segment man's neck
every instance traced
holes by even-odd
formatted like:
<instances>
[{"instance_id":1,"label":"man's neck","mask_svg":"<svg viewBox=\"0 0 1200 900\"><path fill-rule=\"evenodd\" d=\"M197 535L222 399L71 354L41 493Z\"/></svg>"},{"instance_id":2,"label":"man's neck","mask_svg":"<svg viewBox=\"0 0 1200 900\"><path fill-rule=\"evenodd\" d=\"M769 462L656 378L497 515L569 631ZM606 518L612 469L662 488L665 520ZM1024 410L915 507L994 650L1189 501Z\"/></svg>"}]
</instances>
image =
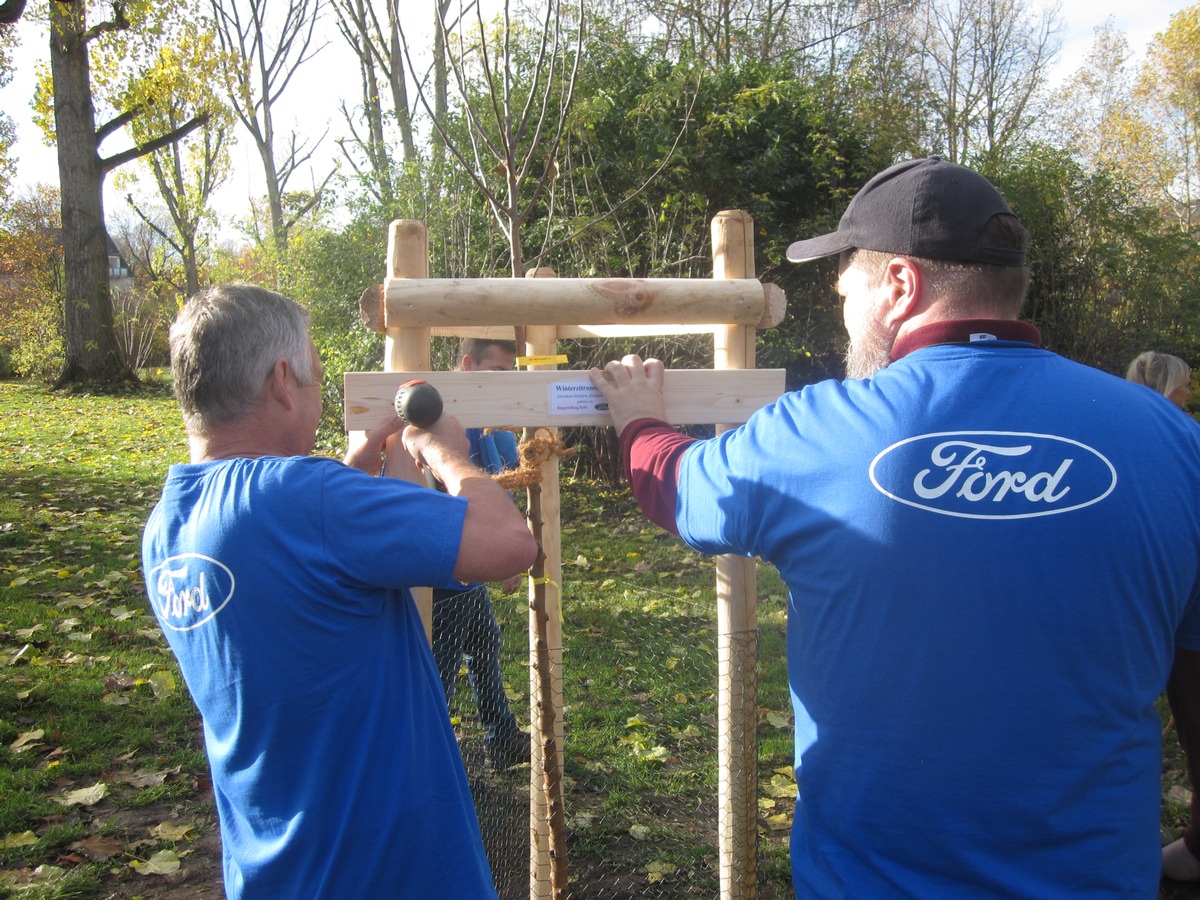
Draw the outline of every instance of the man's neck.
<instances>
[{"instance_id":1,"label":"man's neck","mask_svg":"<svg viewBox=\"0 0 1200 900\"><path fill-rule=\"evenodd\" d=\"M1041 335L1037 328L1028 323L1010 319L950 319L934 321L917 327L901 335L892 346L888 361L893 362L921 348L941 344L964 344L985 341L1002 341L1026 343L1041 346Z\"/></svg>"},{"instance_id":2,"label":"man's neck","mask_svg":"<svg viewBox=\"0 0 1200 900\"><path fill-rule=\"evenodd\" d=\"M291 447L274 432L265 421L251 422L242 422L225 425L206 433L189 433L189 454L192 464L242 458L256 458L264 456L283 456L306 455L307 451L298 447Z\"/></svg>"}]
</instances>

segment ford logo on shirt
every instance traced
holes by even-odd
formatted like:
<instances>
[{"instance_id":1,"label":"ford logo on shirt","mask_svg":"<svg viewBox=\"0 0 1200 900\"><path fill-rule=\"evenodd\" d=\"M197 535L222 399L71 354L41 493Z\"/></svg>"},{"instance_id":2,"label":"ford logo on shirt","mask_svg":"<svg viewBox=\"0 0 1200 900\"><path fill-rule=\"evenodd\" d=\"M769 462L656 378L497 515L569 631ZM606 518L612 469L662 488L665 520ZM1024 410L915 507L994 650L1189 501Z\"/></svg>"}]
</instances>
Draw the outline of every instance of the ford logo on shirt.
<instances>
[{"instance_id":1,"label":"ford logo on shirt","mask_svg":"<svg viewBox=\"0 0 1200 900\"><path fill-rule=\"evenodd\" d=\"M1100 502L1116 488L1117 472L1107 457L1089 446L1067 438L1044 434L982 431L925 434L892 444L875 457L868 473L875 488L898 502L939 514L969 518L1012 519L1050 515L1080 509Z\"/></svg>"},{"instance_id":2,"label":"ford logo on shirt","mask_svg":"<svg viewBox=\"0 0 1200 900\"><path fill-rule=\"evenodd\" d=\"M211 620L232 599L235 581L232 571L222 563L209 557L192 552L171 557L149 572L146 587L154 612L163 626L176 631L192 630Z\"/></svg>"}]
</instances>

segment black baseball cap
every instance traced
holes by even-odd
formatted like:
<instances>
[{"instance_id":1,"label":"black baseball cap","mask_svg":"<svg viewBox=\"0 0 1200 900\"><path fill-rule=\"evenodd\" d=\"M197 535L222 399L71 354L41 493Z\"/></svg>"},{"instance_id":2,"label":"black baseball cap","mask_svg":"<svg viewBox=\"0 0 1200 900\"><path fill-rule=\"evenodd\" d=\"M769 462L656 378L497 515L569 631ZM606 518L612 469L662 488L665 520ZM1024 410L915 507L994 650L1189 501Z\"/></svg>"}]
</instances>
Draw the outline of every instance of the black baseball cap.
<instances>
[{"instance_id":1,"label":"black baseball cap","mask_svg":"<svg viewBox=\"0 0 1200 900\"><path fill-rule=\"evenodd\" d=\"M849 249L866 249L935 260L1023 267L1025 260L1024 250L1010 247L990 247L983 243L984 228L998 214L1014 215L1003 197L987 179L973 170L933 157L901 162L875 175L851 200L835 232L789 245L786 256L791 262L803 262L835 255Z\"/></svg>"}]
</instances>

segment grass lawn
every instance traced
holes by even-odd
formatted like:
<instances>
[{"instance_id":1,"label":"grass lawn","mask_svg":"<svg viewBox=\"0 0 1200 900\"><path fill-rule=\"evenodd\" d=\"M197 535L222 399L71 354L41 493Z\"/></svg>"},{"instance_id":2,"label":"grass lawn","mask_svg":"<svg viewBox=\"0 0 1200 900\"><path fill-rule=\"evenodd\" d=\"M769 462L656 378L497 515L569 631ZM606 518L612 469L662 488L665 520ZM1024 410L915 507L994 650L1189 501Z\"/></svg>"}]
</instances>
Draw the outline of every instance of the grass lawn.
<instances>
[{"instance_id":1,"label":"grass lawn","mask_svg":"<svg viewBox=\"0 0 1200 900\"><path fill-rule=\"evenodd\" d=\"M139 533L169 464L186 459L185 437L174 402L163 388L119 397L57 394L22 382L0 384L0 897L186 898L221 895L219 843L197 715L145 600L139 568ZM627 493L566 479L562 486L566 816L569 825L568 862L572 897L717 897L716 818L716 628L713 563L642 519ZM756 734L759 820L758 890L763 899L788 897L787 832L792 810L792 731L784 662L785 592L772 568L759 566L758 730ZM527 897L528 774L489 776L483 766L467 688L461 685L452 710L502 897ZM517 718L529 724L525 597L496 591L492 602L503 630L505 679ZM1171 732L1164 767L1163 829L1177 831L1186 817L1187 785ZM1169 886L1164 896L1176 900L1193 895Z\"/></svg>"},{"instance_id":2,"label":"grass lawn","mask_svg":"<svg viewBox=\"0 0 1200 900\"><path fill-rule=\"evenodd\" d=\"M188 897L220 894L219 845L197 715L145 600L139 568L140 533L169 464L186 459L186 440L174 401L163 388L118 397L59 394L22 382L0 382L0 855L0 893L31 897ZM566 480L563 485L565 784L573 896L716 896L716 633L713 564L642 519L627 493ZM791 728L783 661L783 591L773 571L760 569L760 669L760 895L788 897L786 846L790 784L777 770L791 766ZM453 711L489 843L500 848L492 863L504 895L527 896L528 773L496 779L479 775L469 706ZM529 724L525 600L521 592L492 598L504 632L505 674L514 711ZM500 808L516 811L507 821L497 817ZM463 685L455 704L470 697Z\"/></svg>"}]
</instances>

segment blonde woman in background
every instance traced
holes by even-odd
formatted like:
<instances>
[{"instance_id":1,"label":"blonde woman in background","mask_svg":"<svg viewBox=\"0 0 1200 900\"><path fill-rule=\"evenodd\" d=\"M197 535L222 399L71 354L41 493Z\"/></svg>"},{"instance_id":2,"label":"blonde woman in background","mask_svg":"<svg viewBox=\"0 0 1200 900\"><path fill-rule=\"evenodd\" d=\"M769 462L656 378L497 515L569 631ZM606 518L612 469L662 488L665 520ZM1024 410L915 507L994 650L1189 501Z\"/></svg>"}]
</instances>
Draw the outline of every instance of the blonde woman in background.
<instances>
[{"instance_id":1,"label":"blonde woman in background","mask_svg":"<svg viewBox=\"0 0 1200 900\"><path fill-rule=\"evenodd\" d=\"M1145 385L1159 392L1181 409L1185 409L1185 404L1191 393L1191 369L1186 362L1178 357L1153 351L1146 351L1137 356L1130 365L1125 380Z\"/></svg>"},{"instance_id":2,"label":"blonde woman in background","mask_svg":"<svg viewBox=\"0 0 1200 900\"><path fill-rule=\"evenodd\" d=\"M1200 780L1200 654L1178 647L1166 690L1180 745L1185 754L1188 775L1193 791L1189 807L1189 823L1181 837L1162 849L1163 875L1178 881L1200 881L1200 834L1196 824L1200 819L1200 797L1196 793ZM1143 384L1159 392L1182 410L1191 392L1191 368L1179 357L1147 350L1135 358L1130 365L1126 377L1128 381Z\"/></svg>"}]
</instances>

